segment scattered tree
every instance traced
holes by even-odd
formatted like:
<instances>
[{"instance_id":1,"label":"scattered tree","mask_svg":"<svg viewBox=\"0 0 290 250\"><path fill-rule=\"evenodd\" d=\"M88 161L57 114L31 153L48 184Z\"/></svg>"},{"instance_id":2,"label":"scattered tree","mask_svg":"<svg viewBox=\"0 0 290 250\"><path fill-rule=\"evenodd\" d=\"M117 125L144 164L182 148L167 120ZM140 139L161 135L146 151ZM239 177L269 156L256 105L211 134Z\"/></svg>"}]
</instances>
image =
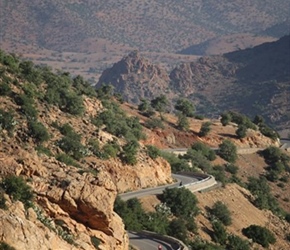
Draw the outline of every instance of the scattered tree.
<instances>
[{"instance_id":1,"label":"scattered tree","mask_svg":"<svg viewBox=\"0 0 290 250\"><path fill-rule=\"evenodd\" d=\"M176 103L175 105L175 109L181 112L184 116L188 117L192 117L194 116L194 112L195 110L193 105L192 102L191 102L187 99L183 98L179 98Z\"/></svg>"},{"instance_id":2,"label":"scattered tree","mask_svg":"<svg viewBox=\"0 0 290 250\"><path fill-rule=\"evenodd\" d=\"M219 146L218 154L224 159L229 162L234 163L236 161L237 157L237 149L234 143L233 143L229 140L227 139L223 141Z\"/></svg>"}]
</instances>

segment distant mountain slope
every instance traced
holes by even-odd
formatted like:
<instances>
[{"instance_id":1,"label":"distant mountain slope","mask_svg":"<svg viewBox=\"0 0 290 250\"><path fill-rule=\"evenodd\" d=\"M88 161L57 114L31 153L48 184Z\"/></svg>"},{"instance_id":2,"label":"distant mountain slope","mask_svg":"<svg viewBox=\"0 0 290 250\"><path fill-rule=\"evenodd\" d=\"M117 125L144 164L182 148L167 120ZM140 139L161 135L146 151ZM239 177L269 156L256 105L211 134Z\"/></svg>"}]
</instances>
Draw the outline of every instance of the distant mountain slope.
<instances>
[{"instance_id":1,"label":"distant mountain slope","mask_svg":"<svg viewBox=\"0 0 290 250\"><path fill-rule=\"evenodd\" d=\"M157 1L149 0L145 1L125 0L121 2L113 0L103 1L99 0L95 1L56 0L46 1L33 0L27 1L12 1L0 0L1 9L1 28L0 33L2 41L14 42L15 46L20 43L32 44L51 49L72 51L87 50L83 43L89 38L113 40L116 44L125 44L143 51L162 51L173 52L218 36L230 34L246 33L259 34L264 30L283 22L289 16L290 4L289 0L278 0L274 1L266 0L238 0L226 2L222 0L198 0L194 1L182 0L161 0Z\"/></svg>"},{"instance_id":2,"label":"distant mountain slope","mask_svg":"<svg viewBox=\"0 0 290 250\"><path fill-rule=\"evenodd\" d=\"M182 64L173 69L170 74L163 79L156 79L154 88L165 89L164 80L168 82L167 97L171 99L175 98L179 95L185 96L193 101L197 108L197 112L205 114L207 116L215 116L226 110L236 110L251 116L258 114L264 115L267 121L279 128L290 127L289 119L290 111L289 103L290 93L290 36L285 36L277 41L260 45L253 48L229 53L223 55L203 57L196 62ZM120 89L120 82L115 80L120 78L125 79L129 75L125 73L119 74L115 67L129 67L125 71L129 72L132 80L132 70L138 71L138 64L121 64L121 62L111 69L106 70L101 79L105 79L104 74L106 75L106 83L111 83L116 89ZM127 87L126 92L121 92L126 100L137 103L140 98L140 93L137 86L132 89ZM135 73L139 77L138 81L143 83L141 89L145 88L148 83L148 76ZM152 92L152 96L144 96L148 98L158 96L160 92ZM129 84L129 81L123 81L123 85Z\"/></svg>"}]
</instances>

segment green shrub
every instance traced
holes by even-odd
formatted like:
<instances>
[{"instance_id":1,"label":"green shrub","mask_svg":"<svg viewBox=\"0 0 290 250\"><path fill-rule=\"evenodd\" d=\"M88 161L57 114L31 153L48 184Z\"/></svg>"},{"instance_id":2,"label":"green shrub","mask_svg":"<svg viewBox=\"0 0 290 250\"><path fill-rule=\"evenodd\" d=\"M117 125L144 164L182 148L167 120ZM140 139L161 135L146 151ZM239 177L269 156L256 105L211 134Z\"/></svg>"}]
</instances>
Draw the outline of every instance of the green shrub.
<instances>
[{"instance_id":1,"label":"green shrub","mask_svg":"<svg viewBox=\"0 0 290 250\"><path fill-rule=\"evenodd\" d=\"M21 177L12 175L4 178L0 184L0 185L5 192L10 196L11 196L14 201L20 200L26 207L30 207L33 199L33 193L30 186L27 185L25 180Z\"/></svg>"},{"instance_id":2,"label":"green shrub","mask_svg":"<svg viewBox=\"0 0 290 250\"><path fill-rule=\"evenodd\" d=\"M203 122L199 132L199 136L203 137L208 135L211 130L211 122Z\"/></svg>"},{"instance_id":3,"label":"green shrub","mask_svg":"<svg viewBox=\"0 0 290 250\"><path fill-rule=\"evenodd\" d=\"M12 90L9 83L5 82L1 82L0 85L0 96L9 96L12 92Z\"/></svg>"},{"instance_id":4,"label":"green shrub","mask_svg":"<svg viewBox=\"0 0 290 250\"><path fill-rule=\"evenodd\" d=\"M218 220L214 220L213 222L212 220L212 224L213 232L212 237L213 241L222 245L225 245L227 242L227 238L228 236L225 228L222 223Z\"/></svg>"},{"instance_id":5,"label":"green shrub","mask_svg":"<svg viewBox=\"0 0 290 250\"><path fill-rule=\"evenodd\" d=\"M221 202L222 201L217 201L210 210L210 213L213 217L218 219L226 226L230 225L232 223L231 214L226 205Z\"/></svg>"},{"instance_id":6,"label":"green shrub","mask_svg":"<svg viewBox=\"0 0 290 250\"><path fill-rule=\"evenodd\" d=\"M68 136L65 136L57 142L57 145L67 154L77 160L79 160L83 157L88 154L87 150L81 143L78 139L79 138L72 138Z\"/></svg>"},{"instance_id":7,"label":"green shrub","mask_svg":"<svg viewBox=\"0 0 290 250\"><path fill-rule=\"evenodd\" d=\"M267 229L267 228L256 225L250 225L249 227L245 228L242 229L242 233L247 237L252 239L255 242L263 246L264 247L269 247L270 244L274 244L276 241L275 237L272 232Z\"/></svg>"},{"instance_id":8,"label":"green shrub","mask_svg":"<svg viewBox=\"0 0 290 250\"><path fill-rule=\"evenodd\" d=\"M191 145L191 149L193 149L193 150L201 152L208 160L212 161L216 159L216 155L214 150L213 150L208 146L201 142L196 142Z\"/></svg>"},{"instance_id":9,"label":"green shrub","mask_svg":"<svg viewBox=\"0 0 290 250\"><path fill-rule=\"evenodd\" d=\"M166 203L168 207L170 207L171 211L174 215L186 218L187 217L192 217L198 214L197 200L196 196L189 190L183 187L181 188L173 188L169 189L167 188L163 191L162 198L161 197L162 202Z\"/></svg>"},{"instance_id":10,"label":"green shrub","mask_svg":"<svg viewBox=\"0 0 290 250\"><path fill-rule=\"evenodd\" d=\"M147 127L149 129L153 129L158 128L163 129L165 128L162 120L158 118L150 118L152 119L147 119L144 124L146 128Z\"/></svg>"},{"instance_id":11,"label":"green shrub","mask_svg":"<svg viewBox=\"0 0 290 250\"><path fill-rule=\"evenodd\" d=\"M162 151L160 152L160 156L167 160L171 167L172 172L175 173L183 171L190 171L191 169L189 165L187 160L179 158L175 155L175 154Z\"/></svg>"},{"instance_id":12,"label":"green shrub","mask_svg":"<svg viewBox=\"0 0 290 250\"><path fill-rule=\"evenodd\" d=\"M0 242L0 250L17 250L15 248L11 246L4 242Z\"/></svg>"},{"instance_id":13,"label":"green shrub","mask_svg":"<svg viewBox=\"0 0 290 250\"><path fill-rule=\"evenodd\" d=\"M235 235L229 235L228 237L227 250L250 250L250 246L248 241L244 240L239 237Z\"/></svg>"},{"instance_id":14,"label":"green shrub","mask_svg":"<svg viewBox=\"0 0 290 250\"><path fill-rule=\"evenodd\" d=\"M4 196L4 189L3 191L1 187L0 192L0 209L2 209L6 210L7 208L6 204L6 200Z\"/></svg>"},{"instance_id":15,"label":"green shrub","mask_svg":"<svg viewBox=\"0 0 290 250\"><path fill-rule=\"evenodd\" d=\"M146 145L147 151L147 153L151 159L155 159L160 155L160 151L157 147L150 145Z\"/></svg>"},{"instance_id":16,"label":"green shrub","mask_svg":"<svg viewBox=\"0 0 290 250\"><path fill-rule=\"evenodd\" d=\"M137 141L130 141L125 145L123 146L123 150L121 158L123 162L127 164L134 165L137 163L137 158L136 158L139 145Z\"/></svg>"},{"instance_id":17,"label":"green shrub","mask_svg":"<svg viewBox=\"0 0 290 250\"><path fill-rule=\"evenodd\" d=\"M236 135L237 135L239 139L244 138L246 137L247 131L247 127L244 125L239 125L237 130L236 131Z\"/></svg>"},{"instance_id":18,"label":"green shrub","mask_svg":"<svg viewBox=\"0 0 290 250\"><path fill-rule=\"evenodd\" d=\"M188 118L183 114L181 113L178 114L177 128L183 131L188 131L190 126Z\"/></svg>"},{"instance_id":19,"label":"green shrub","mask_svg":"<svg viewBox=\"0 0 290 250\"><path fill-rule=\"evenodd\" d=\"M29 135L34 139L36 143L42 143L46 141L50 138L50 136L46 128L41 122L33 121L29 121L28 125L29 131Z\"/></svg>"},{"instance_id":20,"label":"green shrub","mask_svg":"<svg viewBox=\"0 0 290 250\"><path fill-rule=\"evenodd\" d=\"M73 158L66 154L58 154L56 157L57 160L66 164L67 165L76 166L74 167L81 168L81 167Z\"/></svg>"},{"instance_id":21,"label":"green shrub","mask_svg":"<svg viewBox=\"0 0 290 250\"><path fill-rule=\"evenodd\" d=\"M219 145L219 148L218 153L220 157L229 162L234 163L237 159L237 149L234 143L233 144L230 140L226 139Z\"/></svg>"},{"instance_id":22,"label":"green shrub","mask_svg":"<svg viewBox=\"0 0 290 250\"><path fill-rule=\"evenodd\" d=\"M50 150L42 145L39 145L36 147L36 151L40 154L44 154L48 156L52 156L52 154Z\"/></svg>"},{"instance_id":23,"label":"green shrub","mask_svg":"<svg viewBox=\"0 0 290 250\"><path fill-rule=\"evenodd\" d=\"M12 134L13 131L17 122L16 121L14 117L14 112L11 110L7 111L7 112L1 109L0 110L0 128L7 130L9 134Z\"/></svg>"},{"instance_id":24,"label":"green shrub","mask_svg":"<svg viewBox=\"0 0 290 250\"><path fill-rule=\"evenodd\" d=\"M183 219L179 218L175 219L174 219L170 222L168 232L169 235L174 237L180 240L185 243L188 241L187 230L186 223Z\"/></svg>"},{"instance_id":25,"label":"green shrub","mask_svg":"<svg viewBox=\"0 0 290 250\"><path fill-rule=\"evenodd\" d=\"M120 150L120 146L118 145L116 141L111 141L113 142L108 142L103 146L102 150L103 152L102 157L106 159L108 159L112 157L112 158L116 158Z\"/></svg>"},{"instance_id":26,"label":"green shrub","mask_svg":"<svg viewBox=\"0 0 290 250\"><path fill-rule=\"evenodd\" d=\"M221 122L223 126L224 126L228 125L231 121L231 115L227 112L222 114L221 115Z\"/></svg>"},{"instance_id":27,"label":"green shrub","mask_svg":"<svg viewBox=\"0 0 290 250\"><path fill-rule=\"evenodd\" d=\"M233 164L225 164L225 170L230 173L234 175L237 174L237 173L239 169L239 167Z\"/></svg>"}]
</instances>

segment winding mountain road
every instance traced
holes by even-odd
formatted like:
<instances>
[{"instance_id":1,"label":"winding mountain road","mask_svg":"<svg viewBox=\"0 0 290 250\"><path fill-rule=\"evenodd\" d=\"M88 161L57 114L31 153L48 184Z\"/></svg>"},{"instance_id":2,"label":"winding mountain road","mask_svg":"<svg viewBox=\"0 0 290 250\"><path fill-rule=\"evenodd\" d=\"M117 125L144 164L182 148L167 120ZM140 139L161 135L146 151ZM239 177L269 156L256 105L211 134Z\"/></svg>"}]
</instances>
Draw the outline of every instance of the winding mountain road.
<instances>
[{"instance_id":1,"label":"winding mountain road","mask_svg":"<svg viewBox=\"0 0 290 250\"><path fill-rule=\"evenodd\" d=\"M139 232L128 232L130 243L139 250L157 250L159 245L161 245L163 250L175 250L180 249L178 244L165 238L155 235L149 235L145 233ZM180 187L180 183L182 183L182 186L189 187L203 181L204 177L196 176L192 176L176 174L172 174L172 176L176 181L175 183L161 186L157 187L139 190L131 192L124 193L119 195L122 200L128 200L133 198L146 196L151 195L161 194L165 188L169 188ZM210 177L205 178L209 179Z\"/></svg>"},{"instance_id":2,"label":"winding mountain road","mask_svg":"<svg viewBox=\"0 0 290 250\"><path fill-rule=\"evenodd\" d=\"M137 197L141 197L151 195L162 194L163 190L166 188L172 188L177 187L181 184L179 183L182 182L182 185L187 185L195 183L200 180L198 178L192 177L187 176L183 175L172 174L172 176L176 181L176 183L172 184L164 185L162 186L145 189L135 191L124 193L119 195L121 199L126 201L127 200Z\"/></svg>"}]
</instances>

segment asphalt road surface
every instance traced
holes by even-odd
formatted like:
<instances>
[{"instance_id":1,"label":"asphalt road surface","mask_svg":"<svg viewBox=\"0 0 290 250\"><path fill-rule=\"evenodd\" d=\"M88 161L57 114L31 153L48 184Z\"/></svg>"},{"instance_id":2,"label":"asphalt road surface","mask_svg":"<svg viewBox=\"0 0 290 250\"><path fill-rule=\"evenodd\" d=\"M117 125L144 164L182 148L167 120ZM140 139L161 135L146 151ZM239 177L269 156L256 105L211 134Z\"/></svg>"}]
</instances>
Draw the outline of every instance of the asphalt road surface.
<instances>
[{"instance_id":1,"label":"asphalt road surface","mask_svg":"<svg viewBox=\"0 0 290 250\"><path fill-rule=\"evenodd\" d=\"M174 250L178 249L178 245L171 245L171 244L156 238L145 236L147 235L143 235L140 233L132 232L128 232L129 237L130 241L130 244L137 247L138 249L139 250L158 250L158 246L160 245L162 246L162 250Z\"/></svg>"},{"instance_id":2,"label":"asphalt road surface","mask_svg":"<svg viewBox=\"0 0 290 250\"><path fill-rule=\"evenodd\" d=\"M130 243L130 245L136 246L138 250L158 250L158 246L160 245L162 246L162 250L174 250L178 249L178 245L173 245L167 242L150 236L150 237L146 235L142 235L142 233L132 232L128 232ZM156 194L162 194L163 190L166 188L170 188L179 187L182 181L182 185L193 183L198 181L198 179L193 177L186 176L173 174L172 177L177 181L173 184L165 185L157 187L140 190L131 192L124 193L119 195L121 199L126 200L133 199L131 198L139 197Z\"/></svg>"},{"instance_id":3,"label":"asphalt road surface","mask_svg":"<svg viewBox=\"0 0 290 250\"><path fill-rule=\"evenodd\" d=\"M121 199L126 201L127 200L132 198L146 196L151 195L162 194L163 190L166 188L171 188L178 187L180 184L181 181L183 185L193 183L198 181L198 179L196 178L191 177L187 176L173 174L172 177L177 180L177 182L173 184L165 185L157 187L145 189L140 190L131 192L124 193L119 195Z\"/></svg>"}]
</instances>

